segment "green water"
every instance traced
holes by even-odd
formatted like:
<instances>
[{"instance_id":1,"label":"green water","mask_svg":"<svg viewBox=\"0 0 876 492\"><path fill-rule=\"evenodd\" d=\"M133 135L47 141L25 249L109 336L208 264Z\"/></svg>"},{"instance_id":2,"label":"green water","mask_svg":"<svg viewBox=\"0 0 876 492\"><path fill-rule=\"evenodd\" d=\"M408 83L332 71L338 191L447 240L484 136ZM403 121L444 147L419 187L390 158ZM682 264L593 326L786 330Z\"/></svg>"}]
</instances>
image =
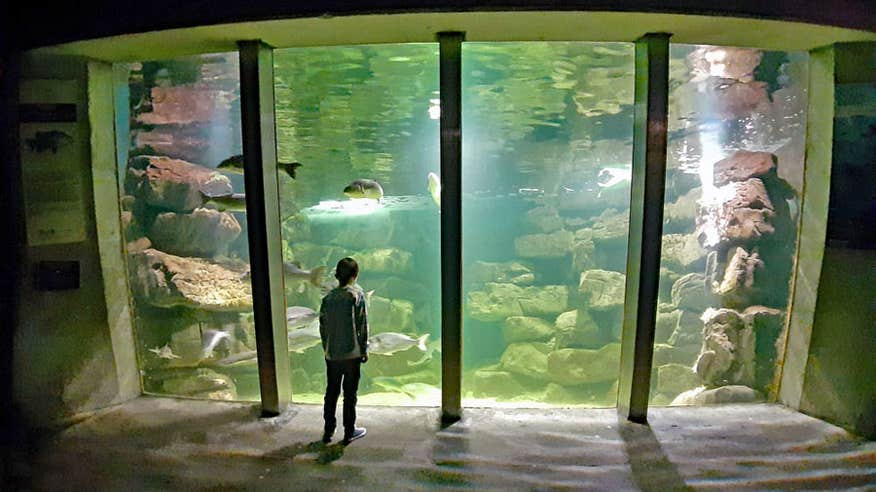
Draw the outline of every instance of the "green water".
<instances>
[{"instance_id":1,"label":"green water","mask_svg":"<svg viewBox=\"0 0 876 492\"><path fill-rule=\"evenodd\" d=\"M462 55L463 227L463 405L615 406L628 227L633 110L633 44L624 43L464 43ZM286 278L286 305L317 310L338 259L351 255L361 266L359 285L369 293L370 334L394 333L417 339L427 335L424 346L408 343L392 353L372 353L362 372L361 404L439 406L441 372L440 209L429 187L429 173L440 175L438 47L436 43L284 49L274 52L275 104L279 162L301 162L294 179L278 172L283 258L309 271L326 268L311 281ZM751 297L747 305L711 298L702 306L671 295L676 283L687 274L704 275L709 252L725 267L726 245L705 251L698 236L697 205L710 165L738 150L764 150L779 155L779 177L793 190L802 165L805 94L799 91L805 57L768 53L755 60L752 78L766 87L704 74L697 47L674 45L671 58L670 130L660 305L653 394L661 404L702 383L692 371L700 350L704 307L741 309L757 303L781 312L786 306L777 300L789 278L791 227L780 239L742 246L770 257L769 284L775 298ZM133 224L126 229L126 241L149 237L153 249L143 253L129 243L136 335L145 390L150 392L207 398L258 400L256 359L244 356L255 348L248 294L246 224L245 212L192 212L203 205L178 200L192 185L159 186L141 176L133 159L124 182ZM208 173L227 157L240 153L239 88L235 53L130 65L131 155L162 155L199 165ZM325 363L318 340L289 351L293 401L319 403L325 387ZM769 324L770 336L757 338L759 378L775 367L775 327ZM356 179L371 179L382 185L382 200L350 199L342 190ZM790 191L777 209L790 225L794 200ZM242 176L227 174L226 188L242 193Z\"/></svg>"}]
</instances>

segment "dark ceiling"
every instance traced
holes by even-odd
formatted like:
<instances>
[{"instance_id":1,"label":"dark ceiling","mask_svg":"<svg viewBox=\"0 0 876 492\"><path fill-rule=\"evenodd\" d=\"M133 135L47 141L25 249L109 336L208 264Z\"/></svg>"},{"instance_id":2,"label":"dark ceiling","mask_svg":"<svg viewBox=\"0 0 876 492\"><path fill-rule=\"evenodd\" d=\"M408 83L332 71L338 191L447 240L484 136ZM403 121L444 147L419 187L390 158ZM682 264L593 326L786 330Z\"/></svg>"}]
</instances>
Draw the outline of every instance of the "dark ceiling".
<instances>
[{"instance_id":1,"label":"dark ceiling","mask_svg":"<svg viewBox=\"0 0 876 492\"><path fill-rule=\"evenodd\" d=\"M233 22L328 15L336 16L357 14L444 11L537 10L605 10L723 15L799 21L876 31L876 0L581 0L505 0L499 1L443 0L325 0L318 2L302 2L271 0L193 0L189 1L149 0L89 0L60 2L12 0L6 7L12 12L5 18L12 24L6 32L12 48L25 49L83 39L88 39L120 34Z\"/></svg>"}]
</instances>

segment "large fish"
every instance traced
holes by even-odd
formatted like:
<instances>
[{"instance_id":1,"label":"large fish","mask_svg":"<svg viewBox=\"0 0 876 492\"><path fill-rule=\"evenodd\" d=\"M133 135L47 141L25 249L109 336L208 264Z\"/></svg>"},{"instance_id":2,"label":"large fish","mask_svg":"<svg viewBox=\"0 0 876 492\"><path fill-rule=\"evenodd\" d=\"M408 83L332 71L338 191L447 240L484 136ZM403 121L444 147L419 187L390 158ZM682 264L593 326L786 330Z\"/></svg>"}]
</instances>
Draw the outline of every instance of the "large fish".
<instances>
[{"instance_id":1,"label":"large fish","mask_svg":"<svg viewBox=\"0 0 876 492\"><path fill-rule=\"evenodd\" d=\"M321 287L321 279L325 270L326 266L321 266L308 270L303 270L298 262L284 262L284 271L286 280L301 281L308 281L314 286Z\"/></svg>"},{"instance_id":2,"label":"large fish","mask_svg":"<svg viewBox=\"0 0 876 492\"><path fill-rule=\"evenodd\" d=\"M343 193L350 198L368 198L380 201L384 195L384 192L381 185L376 181L369 179L356 179L344 188Z\"/></svg>"},{"instance_id":3,"label":"large fish","mask_svg":"<svg viewBox=\"0 0 876 492\"><path fill-rule=\"evenodd\" d=\"M246 212L246 201L245 194L241 193L233 193L214 195L206 193L202 190L201 192L203 203L206 205L211 205L220 211L242 212Z\"/></svg>"},{"instance_id":4,"label":"large fish","mask_svg":"<svg viewBox=\"0 0 876 492\"><path fill-rule=\"evenodd\" d=\"M440 207L440 203L441 187L440 179L435 173L431 172L427 174L427 183L428 189L432 197L436 204Z\"/></svg>"},{"instance_id":5,"label":"large fish","mask_svg":"<svg viewBox=\"0 0 876 492\"><path fill-rule=\"evenodd\" d=\"M291 306L286 309L287 330L305 327L311 324L313 321L318 319L319 313L310 308L301 306Z\"/></svg>"},{"instance_id":6,"label":"large fish","mask_svg":"<svg viewBox=\"0 0 876 492\"><path fill-rule=\"evenodd\" d=\"M384 355L391 355L397 352L405 350L415 346L423 352L427 352L426 342L430 334L425 334L418 338L414 338L400 333L388 332L375 335L369 338L368 349L369 353Z\"/></svg>"},{"instance_id":7,"label":"large fish","mask_svg":"<svg viewBox=\"0 0 876 492\"><path fill-rule=\"evenodd\" d=\"M225 172L237 174L244 174L243 161L243 157L241 153L230 157L220 162L216 169ZM277 164L278 168L284 170L292 179L296 179L296 169L303 164L296 162L285 163L279 162Z\"/></svg>"}]
</instances>

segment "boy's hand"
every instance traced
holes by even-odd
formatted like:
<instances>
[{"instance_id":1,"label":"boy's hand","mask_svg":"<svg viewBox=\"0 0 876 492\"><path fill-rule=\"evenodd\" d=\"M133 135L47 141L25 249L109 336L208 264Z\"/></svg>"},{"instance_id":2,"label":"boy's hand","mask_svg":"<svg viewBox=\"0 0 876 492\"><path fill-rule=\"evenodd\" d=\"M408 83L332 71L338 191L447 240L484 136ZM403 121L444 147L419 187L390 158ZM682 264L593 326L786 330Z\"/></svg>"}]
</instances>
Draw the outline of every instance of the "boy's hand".
<instances>
[{"instance_id":1,"label":"boy's hand","mask_svg":"<svg viewBox=\"0 0 876 492\"><path fill-rule=\"evenodd\" d=\"M361 361L362 363L366 363L368 361L368 357L367 355L363 355L361 358Z\"/></svg>"}]
</instances>

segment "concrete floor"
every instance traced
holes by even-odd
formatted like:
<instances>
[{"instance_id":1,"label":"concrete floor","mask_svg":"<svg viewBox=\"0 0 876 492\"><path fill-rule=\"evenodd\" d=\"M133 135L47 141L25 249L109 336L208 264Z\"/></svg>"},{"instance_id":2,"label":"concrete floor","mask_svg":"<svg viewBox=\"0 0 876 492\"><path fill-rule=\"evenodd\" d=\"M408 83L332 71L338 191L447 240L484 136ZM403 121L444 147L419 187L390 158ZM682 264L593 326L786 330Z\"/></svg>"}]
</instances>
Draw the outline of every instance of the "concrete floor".
<instances>
[{"instance_id":1,"label":"concrete floor","mask_svg":"<svg viewBox=\"0 0 876 492\"><path fill-rule=\"evenodd\" d=\"M278 418L258 419L255 405L152 398L143 398L100 412L45 440L18 469L15 488L29 490L205 490L512 490L632 490L661 491L681 489L729 490L845 489L876 490L876 442L860 440L837 427L775 405L733 405L698 408L652 408L649 427L618 421L614 410L553 409L467 409L463 420L443 430L437 425L438 409L370 407L359 408L359 424L368 427L368 436L345 447L335 442L327 446L318 441L322 424L320 407L311 405L297 406Z\"/></svg>"}]
</instances>

